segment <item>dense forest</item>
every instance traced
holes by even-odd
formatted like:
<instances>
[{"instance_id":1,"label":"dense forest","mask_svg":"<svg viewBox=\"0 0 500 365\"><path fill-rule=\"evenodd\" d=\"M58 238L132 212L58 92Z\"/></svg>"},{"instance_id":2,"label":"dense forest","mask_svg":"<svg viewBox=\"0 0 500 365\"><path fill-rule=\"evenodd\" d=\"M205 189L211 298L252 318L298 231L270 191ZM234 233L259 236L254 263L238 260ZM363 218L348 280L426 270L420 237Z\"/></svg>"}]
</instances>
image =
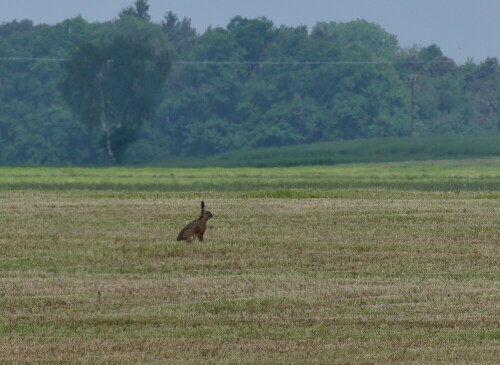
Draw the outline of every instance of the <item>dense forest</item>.
<instances>
[{"instance_id":1,"label":"dense forest","mask_svg":"<svg viewBox=\"0 0 500 365\"><path fill-rule=\"evenodd\" d=\"M491 58L477 64L472 61L460 66L444 55L438 46L401 48L396 37L377 25L360 19L346 23L318 22L313 28L278 26L264 17L253 19L235 16L225 28L210 28L200 34L191 25L190 20L169 12L159 24L151 22L146 1L140 0L129 8L118 11L116 19L101 23L90 23L78 16L55 25L34 24L29 19L0 24L0 164L19 165L78 165L107 163L100 131L88 127L63 96L63 79L68 70L68 63L77 52L82 52L82 45L101 44L104 40L133 38L144 32L153 35L151 45L168 48L169 70L167 81L159 91L149 96L157 111L139 128L127 149L125 161L149 161L178 156L204 156L243 148L279 146L372 137L471 134L489 133L500 130L500 84L498 59ZM107 50L107 60L116 58Z\"/></svg>"}]
</instances>

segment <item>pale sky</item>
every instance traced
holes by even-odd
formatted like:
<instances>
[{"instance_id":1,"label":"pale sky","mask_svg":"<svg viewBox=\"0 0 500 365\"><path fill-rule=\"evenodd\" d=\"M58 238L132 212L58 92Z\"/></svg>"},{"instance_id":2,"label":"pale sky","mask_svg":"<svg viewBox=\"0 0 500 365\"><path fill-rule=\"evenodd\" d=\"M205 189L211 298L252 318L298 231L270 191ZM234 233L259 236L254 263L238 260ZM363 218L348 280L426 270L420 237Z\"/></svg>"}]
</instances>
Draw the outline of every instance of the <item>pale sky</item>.
<instances>
[{"instance_id":1,"label":"pale sky","mask_svg":"<svg viewBox=\"0 0 500 365\"><path fill-rule=\"evenodd\" d=\"M446 56L453 58L457 63L462 64L470 57L477 63L488 57L500 57L500 0L245 0L149 0L152 21L159 22L170 9L181 18L190 18L193 26L201 33L209 26L226 26L230 19L237 15L250 18L264 16L273 21L276 26L283 25L291 26L306 25L310 30L317 21L327 21L344 22L358 19L362 19L379 24L388 32L397 36L400 46L409 47L414 45L427 46L431 44L437 44ZM91 22L111 20L116 17L120 10L133 4L136 0L0 0L0 23L31 18L36 24L43 23L54 24L79 15Z\"/></svg>"}]
</instances>

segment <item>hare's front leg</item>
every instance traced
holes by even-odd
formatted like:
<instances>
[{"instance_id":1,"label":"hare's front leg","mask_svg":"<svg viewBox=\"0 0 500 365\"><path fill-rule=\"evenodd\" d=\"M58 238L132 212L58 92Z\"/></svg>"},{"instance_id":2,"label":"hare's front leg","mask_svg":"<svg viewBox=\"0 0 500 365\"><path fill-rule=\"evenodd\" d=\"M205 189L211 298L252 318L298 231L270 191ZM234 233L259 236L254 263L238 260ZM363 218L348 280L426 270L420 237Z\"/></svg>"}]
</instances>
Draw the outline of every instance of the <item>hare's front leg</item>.
<instances>
[{"instance_id":1,"label":"hare's front leg","mask_svg":"<svg viewBox=\"0 0 500 365\"><path fill-rule=\"evenodd\" d=\"M203 242L203 238L204 232L198 232L197 235L200 242Z\"/></svg>"}]
</instances>

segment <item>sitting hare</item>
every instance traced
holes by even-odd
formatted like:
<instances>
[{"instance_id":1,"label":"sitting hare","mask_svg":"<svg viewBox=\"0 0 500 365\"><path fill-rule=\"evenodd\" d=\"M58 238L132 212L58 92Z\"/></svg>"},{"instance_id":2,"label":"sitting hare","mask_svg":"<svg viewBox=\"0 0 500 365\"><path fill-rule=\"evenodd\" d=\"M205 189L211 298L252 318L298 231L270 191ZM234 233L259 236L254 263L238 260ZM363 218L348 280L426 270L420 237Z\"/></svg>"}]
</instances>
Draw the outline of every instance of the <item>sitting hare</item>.
<instances>
[{"instance_id":1,"label":"sitting hare","mask_svg":"<svg viewBox=\"0 0 500 365\"><path fill-rule=\"evenodd\" d=\"M214 216L210 211L206 211L204 208L205 205L203 200L201 203L201 213L200 217L196 219L184 227L180 232L177 237L177 241L185 240L189 243L193 241L196 235L198 237L199 241L203 241L203 236L207 228L207 221Z\"/></svg>"}]
</instances>

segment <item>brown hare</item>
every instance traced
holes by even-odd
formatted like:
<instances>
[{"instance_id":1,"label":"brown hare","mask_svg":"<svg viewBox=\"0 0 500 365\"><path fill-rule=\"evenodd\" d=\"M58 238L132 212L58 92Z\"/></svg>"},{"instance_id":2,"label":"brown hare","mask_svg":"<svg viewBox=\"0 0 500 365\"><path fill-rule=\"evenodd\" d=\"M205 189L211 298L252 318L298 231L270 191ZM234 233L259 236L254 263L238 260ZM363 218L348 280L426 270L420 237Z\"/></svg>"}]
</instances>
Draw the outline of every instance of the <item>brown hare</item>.
<instances>
[{"instance_id":1,"label":"brown hare","mask_svg":"<svg viewBox=\"0 0 500 365\"><path fill-rule=\"evenodd\" d=\"M203 241L203 236L207 228L207 221L214 216L210 211L207 211L204 209L205 205L203 200L201 203L201 213L200 217L196 219L184 227L180 232L177 237L177 241L186 241L189 243L193 241L195 237L198 237L199 241Z\"/></svg>"}]
</instances>

